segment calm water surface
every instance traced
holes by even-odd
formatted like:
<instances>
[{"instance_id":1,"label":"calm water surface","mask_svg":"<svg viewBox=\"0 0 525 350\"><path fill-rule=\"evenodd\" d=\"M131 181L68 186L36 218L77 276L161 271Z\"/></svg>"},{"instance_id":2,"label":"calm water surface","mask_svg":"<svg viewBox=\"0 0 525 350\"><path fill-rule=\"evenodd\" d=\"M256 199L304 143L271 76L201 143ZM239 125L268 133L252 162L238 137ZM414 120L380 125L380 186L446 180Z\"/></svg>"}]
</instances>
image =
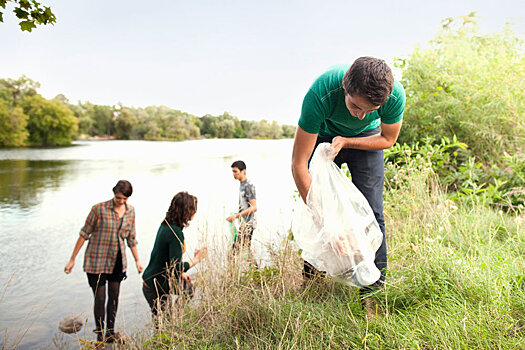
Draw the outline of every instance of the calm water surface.
<instances>
[{"instance_id":1,"label":"calm water surface","mask_svg":"<svg viewBox=\"0 0 525 350\"><path fill-rule=\"evenodd\" d=\"M224 219L237 207L239 183L232 178L230 164L240 158L247 163L247 177L256 185L259 226L254 235L255 254L262 264L267 263L267 247L279 244L286 235L290 225L294 186L290 171L292 140L201 140L178 142L116 141L77 142L70 148L0 150L0 329L2 336L0 343L9 348L16 346L23 349L54 347L53 340L59 336L58 324L63 315L80 314L89 321L79 334L83 339L93 339L92 293L82 268L85 245L77 257L75 267L71 275L64 275L63 269L70 256L79 231L92 205L112 198L112 188L119 179L128 179L135 188L128 202L136 208L136 224L139 254L143 265L147 265L157 229L175 192L186 190L199 198L198 212L186 233L189 252L204 243L224 247L228 246L227 224ZM149 319L149 310L141 292L141 281L128 248L128 278L122 283L117 321L117 328L132 332L142 327ZM68 336L60 336L61 341L72 341Z\"/></svg>"}]
</instances>

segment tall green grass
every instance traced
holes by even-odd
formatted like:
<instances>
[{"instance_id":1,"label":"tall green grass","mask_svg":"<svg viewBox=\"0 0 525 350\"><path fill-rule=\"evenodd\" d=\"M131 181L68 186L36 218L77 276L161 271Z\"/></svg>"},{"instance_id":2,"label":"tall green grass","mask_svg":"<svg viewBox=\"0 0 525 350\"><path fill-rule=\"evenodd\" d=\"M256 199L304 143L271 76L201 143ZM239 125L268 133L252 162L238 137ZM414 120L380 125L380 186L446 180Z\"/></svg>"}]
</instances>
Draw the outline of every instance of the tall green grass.
<instances>
[{"instance_id":1,"label":"tall green grass","mask_svg":"<svg viewBox=\"0 0 525 350\"><path fill-rule=\"evenodd\" d=\"M259 269L240 259L227 263L227 253L218 251L212 252L196 281L198 294L191 300L178 300L155 320L156 328L146 323L143 331L133 335L123 349L430 349L525 349L525 239L523 217L507 214L465 200L458 204L447 199L430 168L408 164L399 174L405 181L387 182L385 193L385 209L389 250L389 266L386 286L372 294L383 309L382 315L368 322L365 316L358 291L324 278L302 289L301 261L291 241L284 241L281 248L274 253L273 266Z\"/></svg>"},{"instance_id":2,"label":"tall green grass","mask_svg":"<svg viewBox=\"0 0 525 350\"><path fill-rule=\"evenodd\" d=\"M377 333L384 335L376 343L378 348L412 348L483 349L487 348L506 349L524 347L525 327L524 319L525 305L525 236L523 232L523 217L507 216L488 207L475 205L478 201L463 201L460 205L448 200L436 184L432 172L424 169L417 170L408 168L405 175L409 181L396 188L390 188L386 196L389 230L390 256L389 283L380 294L388 312ZM387 334L396 334L391 341L386 341Z\"/></svg>"}]
</instances>

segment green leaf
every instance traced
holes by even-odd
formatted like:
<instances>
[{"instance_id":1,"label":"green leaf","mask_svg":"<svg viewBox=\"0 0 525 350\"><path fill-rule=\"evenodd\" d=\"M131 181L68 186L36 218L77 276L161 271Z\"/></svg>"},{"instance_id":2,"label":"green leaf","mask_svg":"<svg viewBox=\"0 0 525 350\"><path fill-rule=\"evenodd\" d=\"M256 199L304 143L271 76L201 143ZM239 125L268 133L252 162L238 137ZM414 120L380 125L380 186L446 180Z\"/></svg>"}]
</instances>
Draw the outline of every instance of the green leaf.
<instances>
[{"instance_id":1,"label":"green leaf","mask_svg":"<svg viewBox=\"0 0 525 350\"><path fill-rule=\"evenodd\" d=\"M0 11L0 22L3 22L3 15Z\"/></svg>"},{"instance_id":2,"label":"green leaf","mask_svg":"<svg viewBox=\"0 0 525 350\"><path fill-rule=\"evenodd\" d=\"M19 2L19 6L22 8L27 9L31 8L31 2L28 0L20 0Z\"/></svg>"},{"instance_id":3,"label":"green leaf","mask_svg":"<svg viewBox=\"0 0 525 350\"><path fill-rule=\"evenodd\" d=\"M36 26L33 21L27 20L28 21L23 21L19 23L20 26L22 31L27 31L31 32L33 28L36 28Z\"/></svg>"},{"instance_id":4,"label":"green leaf","mask_svg":"<svg viewBox=\"0 0 525 350\"><path fill-rule=\"evenodd\" d=\"M6 3L7 0L0 0L0 7L1 7L5 9Z\"/></svg>"},{"instance_id":5,"label":"green leaf","mask_svg":"<svg viewBox=\"0 0 525 350\"><path fill-rule=\"evenodd\" d=\"M15 8L13 11L15 14L17 18L22 19L27 19L29 17L29 13L24 10L20 8Z\"/></svg>"},{"instance_id":6,"label":"green leaf","mask_svg":"<svg viewBox=\"0 0 525 350\"><path fill-rule=\"evenodd\" d=\"M56 19L55 15L52 12L50 8L51 7L45 7L45 10L43 14L46 19L47 20L43 23L55 23Z\"/></svg>"}]
</instances>

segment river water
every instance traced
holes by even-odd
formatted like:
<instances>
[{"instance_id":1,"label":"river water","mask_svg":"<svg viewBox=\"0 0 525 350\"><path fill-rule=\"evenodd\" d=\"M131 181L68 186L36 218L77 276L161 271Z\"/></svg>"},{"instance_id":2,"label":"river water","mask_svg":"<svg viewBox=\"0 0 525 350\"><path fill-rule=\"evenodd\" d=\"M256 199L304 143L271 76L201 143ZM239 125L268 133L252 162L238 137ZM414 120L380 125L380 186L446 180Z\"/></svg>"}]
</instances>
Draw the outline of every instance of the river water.
<instances>
[{"instance_id":1,"label":"river water","mask_svg":"<svg viewBox=\"0 0 525 350\"><path fill-rule=\"evenodd\" d=\"M143 266L147 265L156 232L174 194L184 189L199 198L198 213L185 231L188 242L188 252L203 244L227 247L229 242L227 222L223 219L237 208L239 183L233 179L230 166L233 161L241 159L247 163L247 176L256 186L258 207L257 216L259 225L254 234L253 243L256 257L262 265L269 263L267 249L279 245L290 227L295 186L290 171L292 140L213 140L174 142L122 141L83 141L64 148L39 148L0 150L0 320L1 344L6 348L53 348L57 339L63 343L73 339L59 334L58 323L65 315L80 314L88 321L78 336L84 339L94 339L92 307L93 297L82 268L85 246L77 257L75 267L71 275L65 275L63 269L70 256L79 231L92 205L112 198L112 188L119 179L128 179L135 189L128 202L136 208L136 225L139 255ZM149 317L149 310L141 291L141 281L128 248L128 278L122 283L116 329L132 332L142 326Z\"/></svg>"}]
</instances>

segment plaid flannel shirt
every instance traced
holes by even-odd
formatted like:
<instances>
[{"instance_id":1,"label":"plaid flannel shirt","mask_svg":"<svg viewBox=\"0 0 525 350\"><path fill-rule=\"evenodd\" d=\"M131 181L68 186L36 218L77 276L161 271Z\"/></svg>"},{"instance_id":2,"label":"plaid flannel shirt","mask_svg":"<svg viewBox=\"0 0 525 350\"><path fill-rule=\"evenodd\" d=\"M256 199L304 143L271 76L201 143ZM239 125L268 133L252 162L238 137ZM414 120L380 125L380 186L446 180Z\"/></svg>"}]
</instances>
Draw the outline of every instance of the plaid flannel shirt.
<instances>
[{"instance_id":1,"label":"plaid flannel shirt","mask_svg":"<svg viewBox=\"0 0 525 350\"><path fill-rule=\"evenodd\" d=\"M131 248L137 244L135 226L135 213L134 208L130 205L126 203L126 210L122 220L122 225L119 231L120 220L118 214L114 209L113 198L111 200L94 205L91 210L79 235L89 241L84 260L84 271L88 273L104 273L111 274L114 268L119 248L120 248L122 256L123 272L127 270L127 262L125 251L124 238L127 242L127 245Z\"/></svg>"}]
</instances>

